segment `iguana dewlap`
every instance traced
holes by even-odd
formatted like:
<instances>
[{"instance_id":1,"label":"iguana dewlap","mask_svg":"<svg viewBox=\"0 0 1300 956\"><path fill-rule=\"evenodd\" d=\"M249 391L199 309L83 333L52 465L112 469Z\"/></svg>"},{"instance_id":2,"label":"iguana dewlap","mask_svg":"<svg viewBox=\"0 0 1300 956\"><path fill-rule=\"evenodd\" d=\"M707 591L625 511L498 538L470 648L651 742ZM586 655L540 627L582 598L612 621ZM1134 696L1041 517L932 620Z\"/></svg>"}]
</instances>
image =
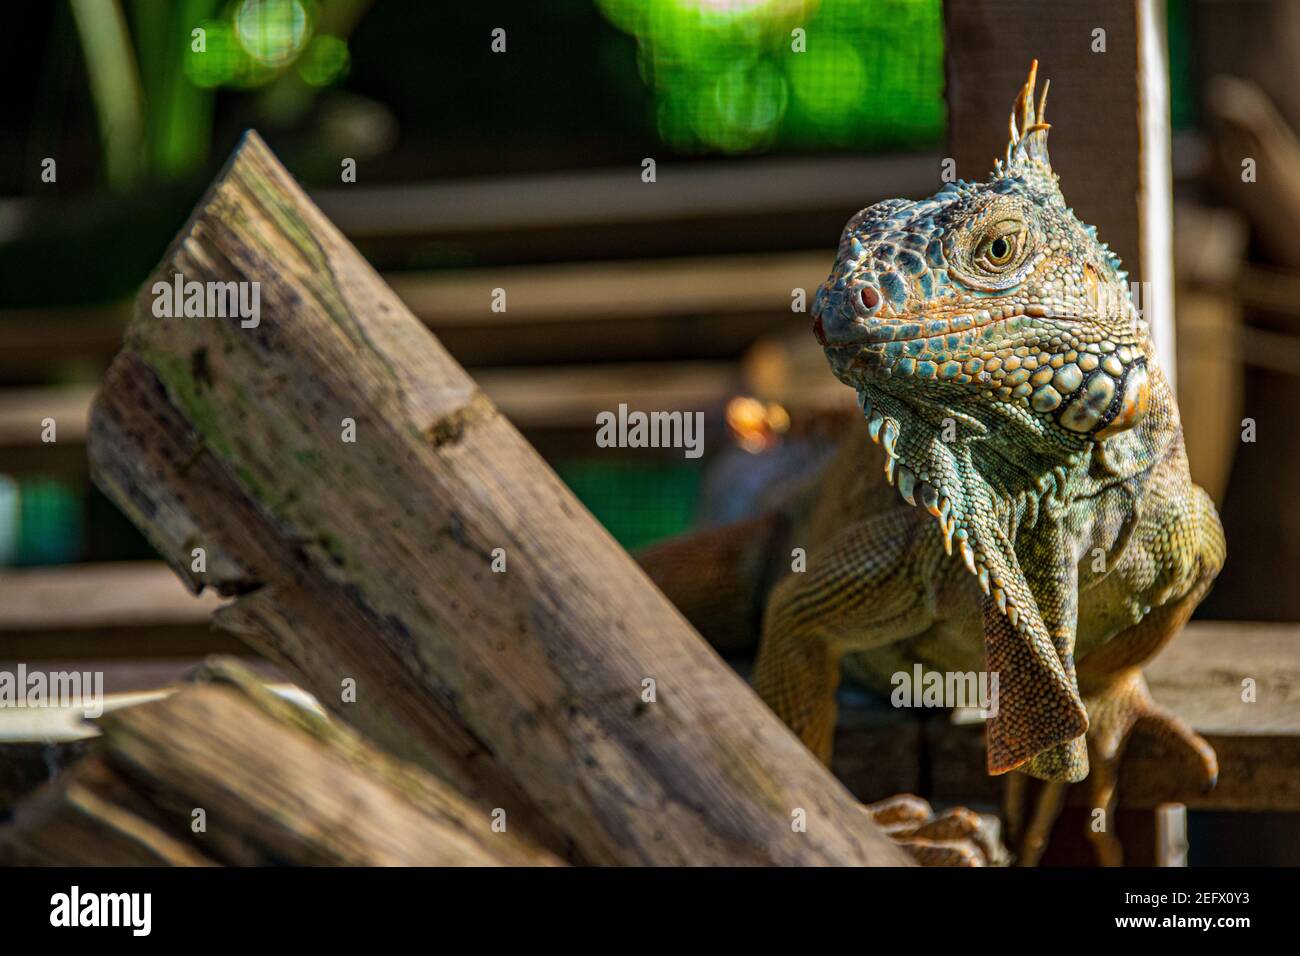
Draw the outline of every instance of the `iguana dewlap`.
<instances>
[{"instance_id":1,"label":"iguana dewlap","mask_svg":"<svg viewBox=\"0 0 1300 956\"><path fill-rule=\"evenodd\" d=\"M1007 152L984 183L952 182L927 200L886 200L856 214L844 229L834 267L813 301L814 329L836 377L857 391L864 419L820 478L766 517L650 551L641 559L655 578L704 632L735 631L761 588L775 581L764 607L755 685L759 693L823 760L830 757L837 686L843 664L888 690L891 675L919 661L936 670L998 672L998 714L988 722L988 769L996 774L1016 769L1064 785L1092 773L1093 798L1110 807L1121 748L1135 724L1158 732L1191 754L1205 783L1217 774L1213 752L1196 734L1150 701L1139 668L1180 630L1223 564L1225 541L1212 502L1190 479L1177 407L1117 257L1068 209L1048 159L1044 95L1034 104L1035 65L1013 108ZM806 570L790 569L791 548L806 549ZM1102 857L1117 860L1117 850L1101 838Z\"/></svg>"}]
</instances>

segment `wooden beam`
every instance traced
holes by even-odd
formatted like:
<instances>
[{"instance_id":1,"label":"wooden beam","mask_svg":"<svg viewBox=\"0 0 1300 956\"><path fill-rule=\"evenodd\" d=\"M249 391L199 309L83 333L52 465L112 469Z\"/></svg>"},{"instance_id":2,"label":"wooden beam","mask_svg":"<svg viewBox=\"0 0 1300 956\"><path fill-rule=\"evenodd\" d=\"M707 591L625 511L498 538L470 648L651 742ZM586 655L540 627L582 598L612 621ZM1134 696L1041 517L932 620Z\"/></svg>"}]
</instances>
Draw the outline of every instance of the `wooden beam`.
<instances>
[{"instance_id":1,"label":"wooden beam","mask_svg":"<svg viewBox=\"0 0 1300 956\"><path fill-rule=\"evenodd\" d=\"M1052 163L1068 202L1122 258L1133 282L1143 282L1139 304L1152 328L1162 365L1173 382L1175 370L1167 59L1163 29L1164 0L1079 0L1066 4L1045 4L1038 0L944 0L950 150L962 178L983 178L1006 149L1006 118L1016 91L1024 82L1031 59L1038 58L1040 80L1051 78L1048 112Z\"/></svg>"},{"instance_id":2,"label":"wooden beam","mask_svg":"<svg viewBox=\"0 0 1300 956\"><path fill-rule=\"evenodd\" d=\"M212 591L196 597L187 591L160 562L126 562L44 568L9 569L0 572L0 660L109 659L150 656L194 657L210 653L250 653L238 640L211 628L210 617L221 601Z\"/></svg>"},{"instance_id":3,"label":"wooden beam","mask_svg":"<svg viewBox=\"0 0 1300 956\"><path fill-rule=\"evenodd\" d=\"M873 202L925 188L925 170L934 168L938 157L902 155L863 157L758 158L741 161L685 163L660 167L655 184L642 183L639 167L588 170L441 183L410 183L389 187L321 190L312 196L325 213L353 241L392 237L497 233L516 235L522 231L558 228L577 230L687 222L705 219L730 220L761 216L789 217Z\"/></svg>"},{"instance_id":4,"label":"wooden beam","mask_svg":"<svg viewBox=\"0 0 1300 956\"><path fill-rule=\"evenodd\" d=\"M22 308L0 309L0 370L11 376L30 376L34 371L73 367L88 360L107 361L120 346L130 308L121 302L101 306Z\"/></svg>"},{"instance_id":5,"label":"wooden beam","mask_svg":"<svg viewBox=\"0 0 1300 956\"><path fill-rule=\"evenodd\" d=\"M384 277L408 308L437 333L459 326L487 329L508 325L549 324L572 321L626 323L667 317L690 318L713 315L763 313L791 315L792 290L797 287L812 290L824 279L833 257L828 244L828 251L771 253L740 256L712 256L615 262L586 262L423 273L393 273ZM493 291L499 287L508 293L506 312L492 312Z\"/></svg>"},{"instance_id":6,"label":"wooden beam","mask_svg":"<svg viewBox=\"0 0 1300 956\"><path fill-rule=\"evenodd\" d=\"M684 257L394 273L384 276L408 307L435 332L462 363L472 366L632 358L735 356L760 335L801 324L804 316L791 314L792 290L804 288L808 302L831 264L831 237L824 251ZM0 310L0 367L22 373L76 360L107 360L120 346L127 308L114 304L96 308L35 310ZM495 289L506 292L506 312L492 311Z\"/></svg>"},{"instance_id":7,"label":"wooden beam","mask_svg":"<svg viewBox=\"0 0 1300 956\"><path fill-rule=\"evenodd\" d=\"M261 319L255 330L233 321L154 318L147 281L123 352L116 358L92 412L89 450L94 478L143 530L182 579L238 598L217 620L296 670L321 703L391 751L428 767L478 804L503 808L522 830L567 857L594 863L902 863L906 857L866 820L851 796L705 644L306 196L256 135L250 133L159 266L160 277L261 283ZM200 542L208 549L207 573L193 573L188 551ZM356 424L355 442L346 441L345 418Z\"/></svg>"},{"instance_id":8,"label":"wooden beam","mask_svg":"<svg viewBox=\"0 0 1300 956\"><path fill-rule=\"evenodd\" d=\"M512 423L536 441L547 442L558 433L580 432L581 443L572 443L574 450L595 452L595 425L598 412L617 410L619 404L627 404L630 410L657 411L702 411L718 428L724 403L744 386L740 361L681 361L489 368L476 370L475 380ZM85 443L89 410L95 390L81 385L35 389L0 390L0 474L82 475L85 471ZM42 422L47 418L55 419L57 442L44 443Z\"/></svg>"},{"instance_id":9,"label":"wooden beam","mask_svg":"<svg viewBox=\"0 0 1300 956\"><path fill-rule=\"evenodd\" d=\"M1243 339L1243 307L1235 292L1243 273L1249 236L1242 216L1230 211L1183 202L1177 209L1176 272L1178 276L1179 322L1178 359L1189 379L1201 385L1180 395L1179 408L1191 476L1221 507L1239 442L1235 437L1241 426L1244 397L1244 362L1240 361Z\"/></svg>"},{"instance_id":10,"label":"wooden beam","mask_svg":"<svg viewBox=\"0 0 1300 956\"><path fill-rule=\"evenodd\" d=\"M470 366L523 363L735 357L760 336L796 327L806 329L806 315L791 313L793 289L803 289L807 302L830 266L831 229L823 251L763 253L500 267L430 273L401 273L385 276L408 307L430 327L458 360ZM491 311L495 289L505 294L505 312Z\"/></svg>"},{"instance_id":11,"label":"wooden beam","mask_svg":"<svg viewBox=\"0 0 1300 956\"><path fill-rule=\"evenodd\" d=\"M1217 786L1208 793L1196 793L1178 756L1139 733L1132 738L1121 769L1120 805L1130 809L1151 809L1168 802L1182 802L1193 810L1300 811L1300 625L1196 621L1146 669L1147 680L1157 701L1188 721L1216 749L1221 770ZM930 782L929 797L942 803L999 803L1003 780L986 775L984 729L981 724L954 725L945 713L919 715L916 721L925 740L922 773ZM881 750L881 736L906 739L897 727L877 732L880 720L850 724L860 729L842 742L848 747L872 749L879 754L875 777L887 779L912 773L917 748L910 742L892 756ZM881 799L870 776L863 782L849 778L850 785L863 800ZM1072 788L1071 803L1086 805L1087 781ZM1243 680L1254 680L1254 702L1243 701Z\"/></svg>"},{"instance_id":12,"label":"wooden beam","mask_svg":"<svg viewBox=\"0 0 1300 956\"><path fill-rule=\"evenodd\" d=\"M84 443L93 388L86 386L54 386L38 388L0 389L0 472L13 476L32 474L49 475L81 475L85 473ZM46 442L46 421L53 421L53 442Z\"/></svg>"}]
</instances>

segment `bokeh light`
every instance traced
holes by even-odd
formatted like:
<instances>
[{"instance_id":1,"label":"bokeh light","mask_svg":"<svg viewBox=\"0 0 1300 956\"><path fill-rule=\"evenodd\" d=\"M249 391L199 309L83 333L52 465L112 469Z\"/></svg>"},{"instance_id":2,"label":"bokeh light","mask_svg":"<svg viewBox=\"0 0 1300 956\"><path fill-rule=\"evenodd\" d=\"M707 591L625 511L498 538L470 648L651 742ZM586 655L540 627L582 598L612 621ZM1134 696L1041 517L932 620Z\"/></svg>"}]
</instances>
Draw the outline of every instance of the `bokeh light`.
<instances>
[{"instance_id":1,"label":"bokeh light","mask_svg":"<svg viewBox=\"0 0 1300 956\"><path fill-rule=\"evenodd\" d=\"M203 31L203 48L199 50L189 49L184 64L185 75L197 86L211 88L232 82L239 70L239 60L248 58L235 41L232 26L226 22L214 20L200 22L198 29Z\"/></svg>"},{"instance_id":2,"label":"bokeh light","mask_svg":"<svg viewBox=\"0 0 1300 956\"><path fill-rule=\"evenodd\" d=\"M292 68L307 86L320 88L336 84L347 75L351 62L347 43L339 37L324 34L314 35L317 7L315 0L237 0L223 7L223 16L199 23L205 34L200 49L188 48L183 67L185 75L198 87L250 89L266 85Z\"/></svg>"},{"instance_id":3,"label":"bokeh light","mask_svg":"<svg viewBox=\"0 0 1300 956\"><path fill-rule=\"evenodd\" d=\"M300 0L242 0L235 13L233 20L236 35L243 48L259 63L273 67L285 65L297 57L309 40L310 26L308 15Z\"/></svg>"},{"instance_id":4,"label":"bokeh light","mask_svg":"<svg viewBox=\"0 0 1300 956\"><path fill-rule=\"evenodd\" d=\"M792 57L787 71L793 91L810 122L843 131L851 130L859 121L857 108L867 95L867 73L861 57L851 43L841 39L821 39L815 56L809 55Z\"/></svg>"},{"instance_id":5,"label":"bokeh light","mask_svg":"<svg viewBox=\"0 0 1300 956\"><path fill-rule=\"evenodd\" d=\"M297 63L297 69L304 82L312 86L321 87L328 86L342 79L347 73L350 63L349 53L346 43L337 37L326 35L318 35L311 40Z\"/></svg>"}]
</instances>

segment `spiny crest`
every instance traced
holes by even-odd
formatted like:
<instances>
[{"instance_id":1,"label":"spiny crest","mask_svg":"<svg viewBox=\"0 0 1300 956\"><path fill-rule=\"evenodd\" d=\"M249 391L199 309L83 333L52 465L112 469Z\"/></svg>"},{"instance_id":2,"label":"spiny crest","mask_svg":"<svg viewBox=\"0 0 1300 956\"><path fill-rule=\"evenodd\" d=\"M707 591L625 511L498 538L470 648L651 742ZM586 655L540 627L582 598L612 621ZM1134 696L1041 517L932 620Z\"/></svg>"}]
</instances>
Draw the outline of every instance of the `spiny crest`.
<instances>
[{"instance_id":1,"label":"spiny crest","mask_svg":"<svg viewBox=\"0 0 1300 956\"><path fill-rule=\"evenodd\" d=\"M995 162L995 174L1000 175L1013 172L1034 173L1053 178L1047 146L1047 138L1050 125L1044 121L1046 104L1050 80L1046 80L1036 106L1034 100L1038 63L1035 58L1031 63L1027 81L1021 89L1013 105L1009 119L1009 138L1006 150L1005 162L999 160Z\"/></svg>"}]
</instances>

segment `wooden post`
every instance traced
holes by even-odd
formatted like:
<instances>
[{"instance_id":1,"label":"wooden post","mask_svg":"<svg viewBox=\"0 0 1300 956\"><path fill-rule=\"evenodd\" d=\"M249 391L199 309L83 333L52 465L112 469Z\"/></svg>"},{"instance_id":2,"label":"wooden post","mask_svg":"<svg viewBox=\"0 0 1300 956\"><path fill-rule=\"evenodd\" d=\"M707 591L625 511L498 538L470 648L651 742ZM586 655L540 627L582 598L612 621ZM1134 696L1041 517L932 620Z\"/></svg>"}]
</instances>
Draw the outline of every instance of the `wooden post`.
<instances>
[{"instance_id":1,"label":"wooden post","mask_svg":"<svg viewBox=\"0 0 1300 956\"><path fill-rule=\"evenodd\" d=\"M571 860L593 863L717 864L770 863L901 864L906 858L868 820L850 795L710 649L305 195L255 134L248 135L142 291L123 351L115 360L92 412L88 443L93 475L193 588L210 587L238 599L216 619L298 673L325 706L395 754L427 767L485 809L504 809L508 824ZM258 283L260 318L158 318L154 304L180 273L186 282Z\"/></svg>"},{"instance_id":2,"label":"wooden post","mask_svg":"<svg viewBox=\"0 0 1300 956\"><path fill-rule=\"evenodd\" d=\"M1163 0L1073 0L1069 3L1044 3L1040 0L944 0L949 147L962 178L983 178L1006 149L1006 115L1032 59L1039 59L1040 80L1051 78L1047 117L1052 126L1048 146L1067 201L1122 258L1139 295L1138 304L1151 327L1165 373L1175 382L1173 263L1168 81Z\"/></svg>"}]
</instances>

